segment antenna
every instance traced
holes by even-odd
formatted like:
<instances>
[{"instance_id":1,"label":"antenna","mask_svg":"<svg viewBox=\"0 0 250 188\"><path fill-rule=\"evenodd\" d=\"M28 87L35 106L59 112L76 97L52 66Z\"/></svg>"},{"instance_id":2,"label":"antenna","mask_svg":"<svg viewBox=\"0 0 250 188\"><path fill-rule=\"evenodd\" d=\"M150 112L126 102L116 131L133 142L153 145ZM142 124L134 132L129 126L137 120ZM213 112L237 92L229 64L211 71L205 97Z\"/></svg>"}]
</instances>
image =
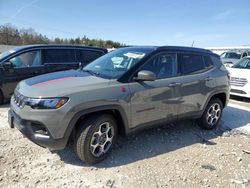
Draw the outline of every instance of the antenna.
<instances>
[{"instance_id":1,"label":"antenna","mask_svg":"<svg viewBox=\"0 0 250 188\"><path fill-rule=\"evenodd\" d=\"M195 40L193 40L192 44L192 48L194 46Z\"/></svg>"}]
</instances>

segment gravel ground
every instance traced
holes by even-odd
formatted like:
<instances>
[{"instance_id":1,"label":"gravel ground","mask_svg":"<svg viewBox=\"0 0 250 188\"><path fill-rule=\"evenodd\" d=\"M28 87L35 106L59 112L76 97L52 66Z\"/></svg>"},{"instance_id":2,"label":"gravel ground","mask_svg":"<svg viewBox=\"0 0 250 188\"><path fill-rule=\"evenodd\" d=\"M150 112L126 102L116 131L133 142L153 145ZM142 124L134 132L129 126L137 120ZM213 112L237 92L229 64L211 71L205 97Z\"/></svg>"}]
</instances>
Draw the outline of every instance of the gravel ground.
<instances>
[{"instance_id":1,"label":"gravel ground","mask_svg":"<svg viewBox=\"0 0 250 188\"><path fill-rule=\"evenodd\" d=\"M78 160L70 148L64 150L59 152L52 153L48 150L35 145L27 139L23 137L19 131L15 129L9 129L7 125L7 112L8 106L0 106L0 187L110 187L241 187L250 187L250 154L246 152L250 151L250 137L237 131L227 131L220 129L209 131L203 131L192 121L181 122L141 132L132 136L119 138L118 142L110 156L106 160L95 166L88 166Z\"/></svg>"}]
</instances>

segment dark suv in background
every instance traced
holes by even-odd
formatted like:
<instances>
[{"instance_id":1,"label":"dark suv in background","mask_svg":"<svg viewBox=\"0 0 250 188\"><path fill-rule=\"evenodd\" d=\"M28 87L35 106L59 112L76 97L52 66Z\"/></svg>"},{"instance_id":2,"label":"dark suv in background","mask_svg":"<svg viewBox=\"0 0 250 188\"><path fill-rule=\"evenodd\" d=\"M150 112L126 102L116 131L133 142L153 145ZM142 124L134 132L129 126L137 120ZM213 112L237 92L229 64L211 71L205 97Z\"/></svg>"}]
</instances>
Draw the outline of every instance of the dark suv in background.
<instances>
[{"instance_id":1,"label":"dark suv in background","mask_svg":"<svg viewBox=\"0 0 250 188\"><path fill-rule=\"evenodd\" d=\"M77 69L81 66L84 66L90 62L107 53L107 50L102 48L82 46L64 45L30 45L26 46L20 46L13 49L5 52L0 55L0 104L2 104L4 100L9 98L13 93L14 89L19 81L35 76L46 73L71 69Z\"/></svg>"}]
</instances>

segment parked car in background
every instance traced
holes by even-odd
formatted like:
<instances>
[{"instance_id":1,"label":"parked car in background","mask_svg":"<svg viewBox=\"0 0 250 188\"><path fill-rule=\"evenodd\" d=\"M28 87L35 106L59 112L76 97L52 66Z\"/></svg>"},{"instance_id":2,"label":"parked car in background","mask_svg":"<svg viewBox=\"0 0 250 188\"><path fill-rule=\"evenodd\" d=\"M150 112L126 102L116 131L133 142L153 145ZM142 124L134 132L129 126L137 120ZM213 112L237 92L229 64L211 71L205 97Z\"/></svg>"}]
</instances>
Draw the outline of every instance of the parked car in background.
<instances>
[{"instance_id":1,"label":"parked car in background","mask_svg":"<svg viewBox=\"0 0 250 188\"><path fill-rule=\"evenodd\" d=\"M231 51L227 51L229 52L225 52L220 55L223 65L224 64L228 67L230 67L237 63L240 59L245 57L249 55L250 55L248 51L241 52Z\"/></svg>"},{"instance_id":2,"label":"parked car in background","mask_svg":"<svg viewBox=\"0 0 250 188\"><path fill-rule=\"evenodd\" d=\"M205 129L213 129L219 124L223 109L227 105L229 97L229 73L222 63L219 56L207 50L195 48L166 46L168 47L134 47L120 48L97 59L86 66L81 70L73 70L54 73L39 76L25 80L19 83L11 100L11 105L9 113L9 123L11 128L17 128L32 141L41 146L56 150L64 149L69 140L74 140L74 146L77 156L82 160L90 164L99 162L105 158L111 150L119 134L127 134L150 127L186 119L197 119L200 126Z\"/></svg>"},{"instance_id":3,"label":"parked car in background","mask_svg":"<svg viewBox=\"0 0 250 188\"><path fill-rule=\"evenodd\" d=\"M102 48L84 46L62 45L30 45L26 46L20 46L13 49L5 52L0 55L0 104L4 103L4 99L9 99L13 93L14 89L19 81L35 76L42 74L58 71L66 70L71 69L77 69L81 66L86 65L97 58L107 53L107 50Z\"/></svg>"},{"instance_id":4,"label":"parked car in background","mask_svg":"<svg viewBox=\"0 0 250 188\"><path fill-rule=\"evenodd\" d=\"M242 59L237 63L230 68L228 68L229 71L231 75L231 89L230 94L233 95L250 98L250 56L249 56Z\"/></svg>"}]
</instances>

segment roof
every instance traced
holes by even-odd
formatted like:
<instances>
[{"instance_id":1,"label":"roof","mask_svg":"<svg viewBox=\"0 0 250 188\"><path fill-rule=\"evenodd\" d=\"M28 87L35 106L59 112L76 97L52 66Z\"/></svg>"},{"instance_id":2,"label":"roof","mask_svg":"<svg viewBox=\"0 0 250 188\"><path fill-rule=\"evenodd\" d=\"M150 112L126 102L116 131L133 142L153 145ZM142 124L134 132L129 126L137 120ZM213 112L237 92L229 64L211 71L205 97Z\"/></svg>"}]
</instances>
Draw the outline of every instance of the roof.
<instances>
[{"instance_id":1,"label":"roof","mask_svg":"<svg viewBox=\"0 0 250 188\"><path fill-rule=\"evenodd\" d=\"M176 46L161 46L157 48L160 49L173 50L188 51L196 52L207 53L213 53L209 50L208 50L200 48L192 47Z\"/></svg>"},{"instance_id":2,"label":"roof","mask_svg":"<svg viewBox=\"0 0 250 188\"><path fill-rule=\"evenodd\" d=\"M136 48L140 48L155 50L169 50L182 51L195 52L204 53L215 54L211 51L206 49L191 47L177 46L127 46L129 47Z\"/></svg>"},{"instance_id":3,"label":"roof","mask_svg":"<svg viewBox=\"0 0 250 188\"><path fill-rule=\"evenodd\" d=\"M52 47L67 47L78 48L82 48L95 49L104 50L104 48L94 47L89 46L75 45L57 44L35 44L33 45L26 45L18 46L15 48L15 52L16 50L20 50L32 48Z\"/></svg>"}]
</instances>

